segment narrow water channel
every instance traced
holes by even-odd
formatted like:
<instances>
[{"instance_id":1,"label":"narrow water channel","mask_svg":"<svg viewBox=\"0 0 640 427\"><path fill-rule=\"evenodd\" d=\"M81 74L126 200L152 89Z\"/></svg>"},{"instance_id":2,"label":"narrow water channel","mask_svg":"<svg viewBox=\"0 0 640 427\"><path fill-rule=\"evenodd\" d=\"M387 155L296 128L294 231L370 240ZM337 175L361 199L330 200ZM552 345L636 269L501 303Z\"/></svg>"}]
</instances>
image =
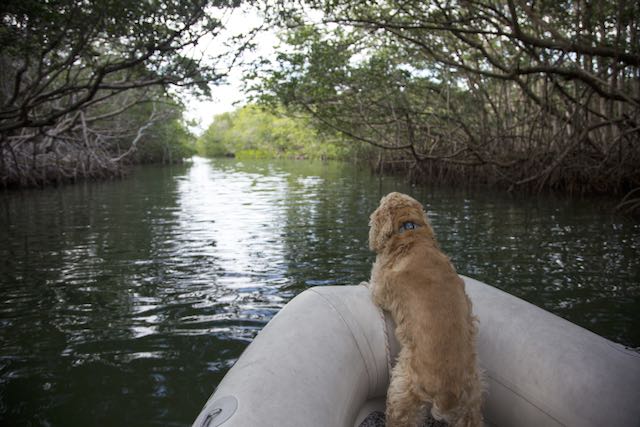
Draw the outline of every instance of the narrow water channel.
<instances>
[{"instance_id":1,"label":"narrow water channel","mask_svg":"<svg viewBox=\"0 0 640 427\"><path fill-rule=\"evenodd\" d=\"M401 177L378 178L349 164L294 161L195 160L179 167L143 167L124 180L0 194L0 424L70 426L103 425L189 425L219 381L254 336L287 301L310 286L354 284L367 279L373 258L367 247L368 217L382 195L394 190L409 193L425 204L442 247L451 257L459 272L499 287L608 338L640 349L640 223L608 214L596 200L571 201L550 196L517 198L487 190L459 190L443 187L411 187Z\"/></svg>"}]
</instances>

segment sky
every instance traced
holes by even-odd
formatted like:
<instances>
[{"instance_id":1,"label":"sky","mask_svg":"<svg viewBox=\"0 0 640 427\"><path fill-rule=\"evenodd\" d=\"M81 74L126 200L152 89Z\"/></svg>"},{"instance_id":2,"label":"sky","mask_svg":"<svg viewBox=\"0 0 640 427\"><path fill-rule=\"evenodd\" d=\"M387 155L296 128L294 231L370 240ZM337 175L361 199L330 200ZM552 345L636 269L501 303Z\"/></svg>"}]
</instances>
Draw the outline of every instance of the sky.
<instances>
[{"instance_id":1,"label":"sky","mask_svg":"<svg viewBox=\"0 0 640 427\"><path fill-rule=\"evenodd\" d=\"M188 97L184 99L186 106L185 119L190 120L195 120L198 124L190 129L198 135L208 128L215 115L234 110L234 103L244 104L245 97L241 90L241 81L243 74L242 67L234 67L229 75L226 84L212 87L212 98L205 100ZM206 56L214 56L225 49L224 42L230 37L259 26L262 20L255 9L248 9L244 10L237 9L220 16L227 30L215 38L211 37L203 38L196 48L198 54ZM244 55L243 59L248 61L259 56L268 56L274 52L274 47L278 41L275 31L262 31L254 41L257 45L255 51Z\"/></svg>"}]
</instances>

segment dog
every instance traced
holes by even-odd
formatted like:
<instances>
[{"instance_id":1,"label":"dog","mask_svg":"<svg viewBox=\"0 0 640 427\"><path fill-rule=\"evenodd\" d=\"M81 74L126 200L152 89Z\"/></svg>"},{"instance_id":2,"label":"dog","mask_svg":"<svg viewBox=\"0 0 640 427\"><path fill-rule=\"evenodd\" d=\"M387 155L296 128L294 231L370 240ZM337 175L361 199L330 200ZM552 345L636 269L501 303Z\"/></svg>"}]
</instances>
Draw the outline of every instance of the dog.
<instances>
[{"instance_id":1,"label":"dog","mask_svg":"<svg viewBox=\"0 0 640 427\"><path fill-rule=\"evenodd\" d=\"M431 416L452 426L482 426L482 375L478 367L475 346L476 320L472 313L472 305L465 291L464 283L446 255L440 250L422 205L410 196L395 192L382 197L379 207L370 216L369 246L377 255L371 274L370 285L374 303L390 313L396 325L395 333L401 347L397 361L392 370L386 403L386 425L390 427L421 425L431 404Z\"/></svg>"}]
</instances>

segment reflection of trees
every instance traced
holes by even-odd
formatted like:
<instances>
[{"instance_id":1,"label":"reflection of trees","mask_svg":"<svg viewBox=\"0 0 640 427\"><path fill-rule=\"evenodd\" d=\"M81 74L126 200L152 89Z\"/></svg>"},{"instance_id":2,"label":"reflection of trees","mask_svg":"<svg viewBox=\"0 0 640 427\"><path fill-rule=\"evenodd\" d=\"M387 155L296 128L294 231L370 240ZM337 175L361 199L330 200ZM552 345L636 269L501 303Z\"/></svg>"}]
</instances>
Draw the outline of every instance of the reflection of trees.
<instances>
[{"instance_id":1,"label":"reflection of trees","mask_svg":"<svg viewBox=\"0 0 640 427\"><path fill-rule=\"evenodd\" d=\"M309 286L331 284L355 284L368 279L372 255L368 249L368 217L372 208L369 182L370 174L366 171L358 171L348 164L324 163L299 163L288 177L288 185L285 200L287 221L283 229L283 237L285 244L289 278L296 292Z\"/></svg>"},{"instance_id":2,"label":"reflection of trees","mask_svg":"<svg viewBox=\"0 0 640 427\"><path fill-rule=\"evenodd\" d=\"M631 254L640 244L629 232L633 227L631 222L612 223L609 215L600 215L593 211L592 200L570 202L547 196L534 199L524 198L514 199L508 196L484 192L434 188L423 193L424 200L432 202L432 222L443 251L449 254L459 273L467 275L486 282L615 341L639 344L638 328L628 326L638 321L637 310L639 288L631 276L637 262Z\"/></svg>"},{"instance_id":3,"label":"reflection of trees","mask_svg":"<svg viewBox=\"0 0 640 427\"><path fill-rule=\"evenodd\" d=\"M89 406L100 409L104 396L92 396L84 387L82 376L89 373L80 367L87 364L93 367L96 382L107 381L99 374L109 365L110 382L121 385L127 381L117 375L125 373L126 357L140 352L151 354L165 353L169 348L164 339L143 342L132 340L141 327L154 327L159 333L166 316L177 322L182 313L160 308L169 306L176 296L162 288L171 275L164 251L166 236L172 234L176 205L176 180L170 170L157 168L143 170L132 180L122 183L82 184L40 193L9 194L3 200L0 255L4 261L0 273L2 292L7 298L1 308L1 316L5 324L0 334L7 370L19 372L13 379L3 382L3 401L22 400L16 411L24 411L21 418L58 410L52 407L46 392L42 398L45 403L37 401L43 382L53 395L67 392L81 400L96 398ZM148 311L138 319L140 308ZM62 408L74 410L62 402ZM117 399L118 391L114 390L113 398Z\"/></svg>"},{"instance_id":4,"label":"reflection of trees","mask_svg":"<svg viewBox=\"0 0 640 427\"><path fill-rule=\"evenodd\" d=\"M12 271L23 273L16 284L20 287L34 286L52 294L49 309L50 323L54 325L59 321L75 323L72 313L92 313L95 324L88 329L86 324L81 330L98 340L116 333L118 320L130 316L132 294L128 292L134 282L140 285L141 297L147 290L151 278L161 281L166 274L164 267L157 259L161 252L165 236L170 235L176 203L175 198L175 182L167 170L155 169L141 172L136 180L128 180L125 185L109 183L68 187L50 193L28 193L28 197L11 197L6 200L6 221L11 224L7 250L13 254L11 264L2 271L4 275Z\"/></svg>"}]
</instances>

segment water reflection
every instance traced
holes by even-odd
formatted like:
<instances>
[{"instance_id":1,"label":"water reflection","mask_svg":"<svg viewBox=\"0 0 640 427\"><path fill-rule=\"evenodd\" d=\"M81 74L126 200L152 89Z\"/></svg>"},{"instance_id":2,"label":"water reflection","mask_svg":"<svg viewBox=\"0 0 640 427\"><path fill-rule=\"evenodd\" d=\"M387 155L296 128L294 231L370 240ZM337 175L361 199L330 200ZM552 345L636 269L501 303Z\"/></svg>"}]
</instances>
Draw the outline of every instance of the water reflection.
<instances>
[{"instance_id":1,"label":"water reflection","mask_svg":"<svg viewBox=\"0 0 640 427\"><path fill-rule=\"evenodd\" d=\"M460 272L486 281L608 337L632 346L640 346L639 224L597 212L592 201L563 201L545 198L519 200L485 191L470 191L433 187L411 187L396 177L380 179L350 166L332 163L211 161L196 158L192 164L174 168L144 167L126 181L87 184L1 195L0 226L0 424L99 425L145 424L182 425L190 423L213 388L256 334L290 298L310 286L352 284L367 279L373 258L367 247L368 215L388 191L404 191L425 202L443 249L449 253Z\"/></svg>"}]
</instances>

